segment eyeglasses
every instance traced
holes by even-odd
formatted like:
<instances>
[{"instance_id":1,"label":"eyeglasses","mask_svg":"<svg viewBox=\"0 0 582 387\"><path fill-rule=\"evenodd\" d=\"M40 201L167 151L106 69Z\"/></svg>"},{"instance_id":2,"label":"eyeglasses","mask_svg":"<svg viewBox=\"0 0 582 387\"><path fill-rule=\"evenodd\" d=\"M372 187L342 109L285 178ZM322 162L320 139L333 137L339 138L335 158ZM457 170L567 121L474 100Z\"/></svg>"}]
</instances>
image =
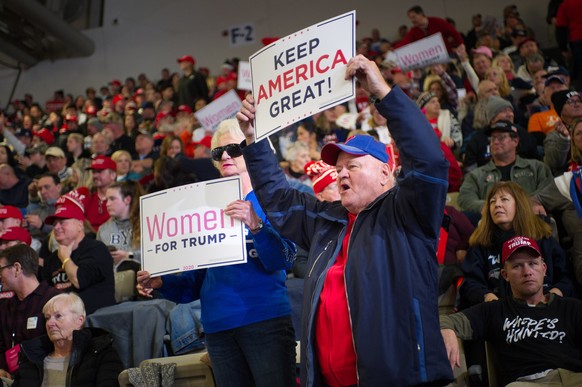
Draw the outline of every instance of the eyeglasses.
<instances>
[{"instance_id":1,"label":"eyeglasses","mask_svg":"<svg viewBox=\"0 0 582 387\"><path fill-rule=\"evenodd\" d=\"M233 158L239 157L242 155L242 151L239 144L233 143L234 144L229 144L221 147L217 147L213 149L212 148L211 154L212 152L212 159L215 161L220 161L222 158L224 152L227 152L228 155Z\"/></svg>"},{"instance_id":2,"label":"eyeglasses","mask_svg":"<svg viewBox=\"0 0 582 387\"><path fill-rule=\"evenodd\" d=\"M582 99L578 98L571 98L567 100L566 103L567 104L569 105L582 104Z\"/></svg>"},{"instance_id":3,"label":"eyeglasses","mask_svg":"<svg viewBox=\"0 0 582 387\"><path fill-rule=\"evenodd\" d=\"M490 138L490 142L492 143L497 141L498 142L502 142L504 141L512 135L506 133L505 134L495 135L491 135Z\"/></svg>"},{"instance_id":4,"label":"eyeglasses","mask_svg":"<svg viewBox=\"0 0 582 387\"><path fill-rule=\"evenodd\" d=\"M4 266L0 266L0 273L2 273L4 269L14 266L14 262L13 264L9 264Z\"/></svg>"}]
</instances>

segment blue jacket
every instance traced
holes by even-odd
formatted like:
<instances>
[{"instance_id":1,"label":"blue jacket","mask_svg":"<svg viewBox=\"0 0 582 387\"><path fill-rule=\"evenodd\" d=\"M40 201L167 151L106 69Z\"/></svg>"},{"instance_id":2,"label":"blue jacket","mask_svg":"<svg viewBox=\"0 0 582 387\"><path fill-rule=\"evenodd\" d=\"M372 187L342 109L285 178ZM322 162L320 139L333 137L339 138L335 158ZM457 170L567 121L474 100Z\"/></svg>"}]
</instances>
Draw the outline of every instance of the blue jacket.
<instances>
[{"instance_id":1,"label":"blue jacket","mask_svg":"<svg viewBox=\"0 0 582 387\"><path fill-rule=\"evenodd\" d=\"M264 229L253 235L247 230L247 263L185 272L179 275L163 275L163 285L160 291L166 298L176 302L188 302L200 296L201 303L201 320L205 333L214 333L292 314L285 281L286 277L285 269L291 268L296 251L294 244L277 233L269 223L253 191L245 199L251 202L256 213L264 222ZM187 289L192 299L183 299L182 292Z\"/></svg>"},{"instance_id":2,"label":"blue jacket","mask_svg":"<svg viewBox=\"0 0 582 387\"><path fill-rule=\"evenodd\" d=\"M448 166L432 128L416 106L399 88L394 88L377 106L381 114L389 119L390 130L400 151L402 170L397 186L379 197L357 216L350 238L345 274L346 290L357 362L359 386L409 386L429 382L445 384L453 378L440 332L438 316L436 243L443 215L447 188ZM348 221L347 211L340 202L326 203L290 188L267 142L263 141L244 147L243 152L256 194L271 223L284 235L309 252L308 269L304 287L301 350L301 381L304 386L323 385L315 348L315 316L326 273L337 257Z\"/></svg>"}]
</instances>

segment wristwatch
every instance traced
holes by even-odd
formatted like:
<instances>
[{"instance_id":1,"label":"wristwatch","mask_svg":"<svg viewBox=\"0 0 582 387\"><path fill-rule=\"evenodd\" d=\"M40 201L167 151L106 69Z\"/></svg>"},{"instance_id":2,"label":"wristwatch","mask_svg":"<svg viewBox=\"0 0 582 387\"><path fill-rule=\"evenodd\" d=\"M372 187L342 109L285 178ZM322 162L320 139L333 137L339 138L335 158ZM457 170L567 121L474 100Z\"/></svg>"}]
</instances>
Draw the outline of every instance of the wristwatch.
<instances>
[{"instance_id":1,"label":"wristwatch","mask_svg":"<svg viewBox=\"0 0 582 387\"><path fill-rule=\"evenodd\" d=\"M264 224L262 220L263 219L259 219L259 222L256 228L252 229L249 230L253 233L255 233L259 231L263 228Z\"/></svg>"}]
</instances>

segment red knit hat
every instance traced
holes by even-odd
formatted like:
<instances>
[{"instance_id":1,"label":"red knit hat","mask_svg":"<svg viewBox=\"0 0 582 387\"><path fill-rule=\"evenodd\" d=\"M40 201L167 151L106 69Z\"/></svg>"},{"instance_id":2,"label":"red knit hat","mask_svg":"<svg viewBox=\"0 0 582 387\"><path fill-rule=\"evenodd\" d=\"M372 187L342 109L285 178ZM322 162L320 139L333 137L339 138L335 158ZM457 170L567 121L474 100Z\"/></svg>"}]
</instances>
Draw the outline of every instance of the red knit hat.
<instances>
[{"instance_id":1,"label":"red knit hat","mask_svg":"<svg viewBox=\"0 0 582 387\"><path fill-rule=\"evenodd\" d=\"M322 161L309 161L304 167L305 173L311 178L313 186L314 193L318 193L324 190L328 185L333 183L337 181L337 172L334 167L331 166Z\"/></svg>"}]
</instances>

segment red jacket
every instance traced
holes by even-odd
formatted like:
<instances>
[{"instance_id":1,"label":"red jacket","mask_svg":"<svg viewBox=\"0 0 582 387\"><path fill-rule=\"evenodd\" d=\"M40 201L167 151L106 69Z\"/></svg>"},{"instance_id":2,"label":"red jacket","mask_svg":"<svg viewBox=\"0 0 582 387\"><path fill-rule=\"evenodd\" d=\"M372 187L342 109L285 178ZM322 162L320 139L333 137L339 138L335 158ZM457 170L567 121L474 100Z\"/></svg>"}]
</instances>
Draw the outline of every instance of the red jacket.
<instances>
[{"instance_id":1,"label":"red jacket","mask_svg":"<svg viewBox=\"0 0 582 387\"><path fill-rule=\"evenodd\" d=\"M442 18L434 17L428 17L428 25L426 31L418 27L412 27L402 40L395 44L396 49L397 48L422 39L436 33L441 32L446 47L449 54L453 53L453 48L454 48L464 43L461 34L448 22Z\"/></svg>"}]
</instances>

